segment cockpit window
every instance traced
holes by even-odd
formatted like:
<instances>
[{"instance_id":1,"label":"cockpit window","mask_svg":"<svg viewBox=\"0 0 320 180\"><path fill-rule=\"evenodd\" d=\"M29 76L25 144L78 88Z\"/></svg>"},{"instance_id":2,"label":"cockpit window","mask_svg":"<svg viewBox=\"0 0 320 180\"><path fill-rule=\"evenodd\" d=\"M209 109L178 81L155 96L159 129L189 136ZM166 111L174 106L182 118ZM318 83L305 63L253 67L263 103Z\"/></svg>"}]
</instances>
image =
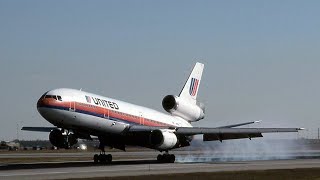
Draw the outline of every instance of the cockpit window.
<instances>
[{"instance_id":1,"label":"cockpit window","mask_svg":"<svg viewBox=\"0 0 320 180\"><path fill-rule=\"evenodd\" d=\"M53 96L51 95L46 95L45 98L53 98Z\"/></svg>"},{"instance_id":2,"label":"cockpit window","mask_svg":"<svg viewBox=\"0 0 320 180\"><path fill-rule=\"evenodd\" d=\"M57 100L62 101L62 100L61 96L51 95L45 95L44 99L45 98L52 98Z\"/></svg>"},{"instance_id":3,"label":"cockpit window","mask_svg":"<svg viewBox=\"0 0 320 180\"><path fill-rule=\"evenodd\" d=\"M48 91L44 93L41 97L41 99L45 98L45 97L48 92Z\"/></svg>"}]
</instances>

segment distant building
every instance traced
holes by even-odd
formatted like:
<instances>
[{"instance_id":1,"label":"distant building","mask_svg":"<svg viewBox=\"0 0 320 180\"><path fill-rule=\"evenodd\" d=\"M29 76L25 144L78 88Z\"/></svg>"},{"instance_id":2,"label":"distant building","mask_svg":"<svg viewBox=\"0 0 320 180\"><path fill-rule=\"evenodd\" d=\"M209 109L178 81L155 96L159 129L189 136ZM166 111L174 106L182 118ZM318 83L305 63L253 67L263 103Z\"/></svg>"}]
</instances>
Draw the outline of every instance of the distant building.
<instances>
[{"instance_id":1,"label":"distant building","mask_svg":"<svg viewBox=\"0 0 320 180\"><path fill-rule=\"evenodd\" d=\"M7 141L1 141L0 145L0 149L3 150L16 150L20 149L20 143L17 141L9 141L11 142Z\"/></svg>"}]
</instances>

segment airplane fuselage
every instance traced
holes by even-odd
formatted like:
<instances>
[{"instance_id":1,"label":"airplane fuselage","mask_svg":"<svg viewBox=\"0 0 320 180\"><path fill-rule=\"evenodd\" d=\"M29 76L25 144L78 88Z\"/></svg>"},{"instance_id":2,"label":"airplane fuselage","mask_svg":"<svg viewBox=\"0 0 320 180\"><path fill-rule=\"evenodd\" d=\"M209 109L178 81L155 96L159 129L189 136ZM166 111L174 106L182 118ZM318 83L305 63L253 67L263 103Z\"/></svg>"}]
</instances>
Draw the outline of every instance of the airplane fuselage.
<instances>
[{"instance_id":1,"label":"airplane fuselage","mask_svg":"<svg viewBox=\"0 0 320 180\"><path fill-rule=\"evenodd\" d=\"M104 134L107 132L111 134L120 134L132 125L155 126L178 127L192 127L190 123L182 118L176 117L148 108L113 99L111 98L101 96L83 91L72 89L57 89L46 92L40 99L37 104L37 108L40 114L49 122L58 127L66 129L73 129L90 132L94 135Z\"/></svg>"}]
</instances>

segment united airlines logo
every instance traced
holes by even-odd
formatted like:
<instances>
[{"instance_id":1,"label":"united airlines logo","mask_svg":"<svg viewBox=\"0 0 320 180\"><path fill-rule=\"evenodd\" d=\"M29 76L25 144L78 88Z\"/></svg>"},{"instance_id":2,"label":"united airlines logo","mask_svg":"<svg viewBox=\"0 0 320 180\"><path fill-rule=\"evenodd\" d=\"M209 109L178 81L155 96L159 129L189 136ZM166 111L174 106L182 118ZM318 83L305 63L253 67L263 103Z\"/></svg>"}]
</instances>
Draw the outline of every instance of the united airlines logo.
<instances>
[{"instance_id":1,"label":"united airlines logo","mask_svg":"<svg viewBox=\"0 0 320 180\"><path fill-rule=\"evenodd\" d=\"M87 102L90 103L91 103L91 98L89 96L85 96Z\"/></svg>"},{"instance_id":2,"label":"united airlines logo","mask_svg":"<svg viewBox=\"0 0 320 180\"><path fill-rule=\"evenodd\" d=\"M199 80L195 78L192 78L191 81L189 92L189 93L191 96L195 96L196 95L199 83Z\"/></svg>"}]
</instances>

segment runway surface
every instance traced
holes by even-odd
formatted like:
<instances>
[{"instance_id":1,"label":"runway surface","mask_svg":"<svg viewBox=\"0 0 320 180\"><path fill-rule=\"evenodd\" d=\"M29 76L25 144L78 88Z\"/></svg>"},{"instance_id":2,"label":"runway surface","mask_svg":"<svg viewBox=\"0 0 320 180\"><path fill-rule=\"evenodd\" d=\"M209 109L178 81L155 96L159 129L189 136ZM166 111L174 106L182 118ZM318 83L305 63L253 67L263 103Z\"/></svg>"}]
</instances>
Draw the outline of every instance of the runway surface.
<instances>
[{"instance_id":1,"label":"runway surface","mask_svg":"<svg viewBox=\"0 0 320 180\"><path fill-rule=\"evenodd\" d=\"M20 165L20 167L2 168L0 171L0 179L56 179L79 178L104 177L125 176L132 176L145 175L158 174L181 173L208 172L231 171L258 170L283 169L310 168L320 168L320 159L300 159L296 160L276 160L254 161L215 162L207 163L185 163L163 164L159 164L152 160L128 160L116 161L109 165L96 165L90 162L53 163L29 164Z\"/></svg>"},{"instance_id":2,"label":"runway surface","mask_svg":"<svg viewBox=\"0 0 320 180\"><path fill-rule=\"evenodd\" d=\"M33 153L24 152L20 153L0 153L0 179L57 179L80 178L105 177L128 176L150 175L155 174L184 173L209 172L232 171L259 170L284 169L307 168L320 168L320 151L316 150L298 150L294 149L289 152L279 151L265 152L257 151L248 153L247 151L234 153L234 151L216 151L213 153L209 151L172 151L176 156L176 163L172 164L159 164L155 159L158 153L155 151L129 152L112 152L114 161L110 164L95 164L91 161L86 161L92 158L95 152L69 152ZM29 159L42 160L42 162L33 163L7 163L11 159ZM77 159L86 159L85 161L61 162L70 157L74 157ZM49 159L60 159L60 162L43 162Z\"/></svg>"}]
</instances>

